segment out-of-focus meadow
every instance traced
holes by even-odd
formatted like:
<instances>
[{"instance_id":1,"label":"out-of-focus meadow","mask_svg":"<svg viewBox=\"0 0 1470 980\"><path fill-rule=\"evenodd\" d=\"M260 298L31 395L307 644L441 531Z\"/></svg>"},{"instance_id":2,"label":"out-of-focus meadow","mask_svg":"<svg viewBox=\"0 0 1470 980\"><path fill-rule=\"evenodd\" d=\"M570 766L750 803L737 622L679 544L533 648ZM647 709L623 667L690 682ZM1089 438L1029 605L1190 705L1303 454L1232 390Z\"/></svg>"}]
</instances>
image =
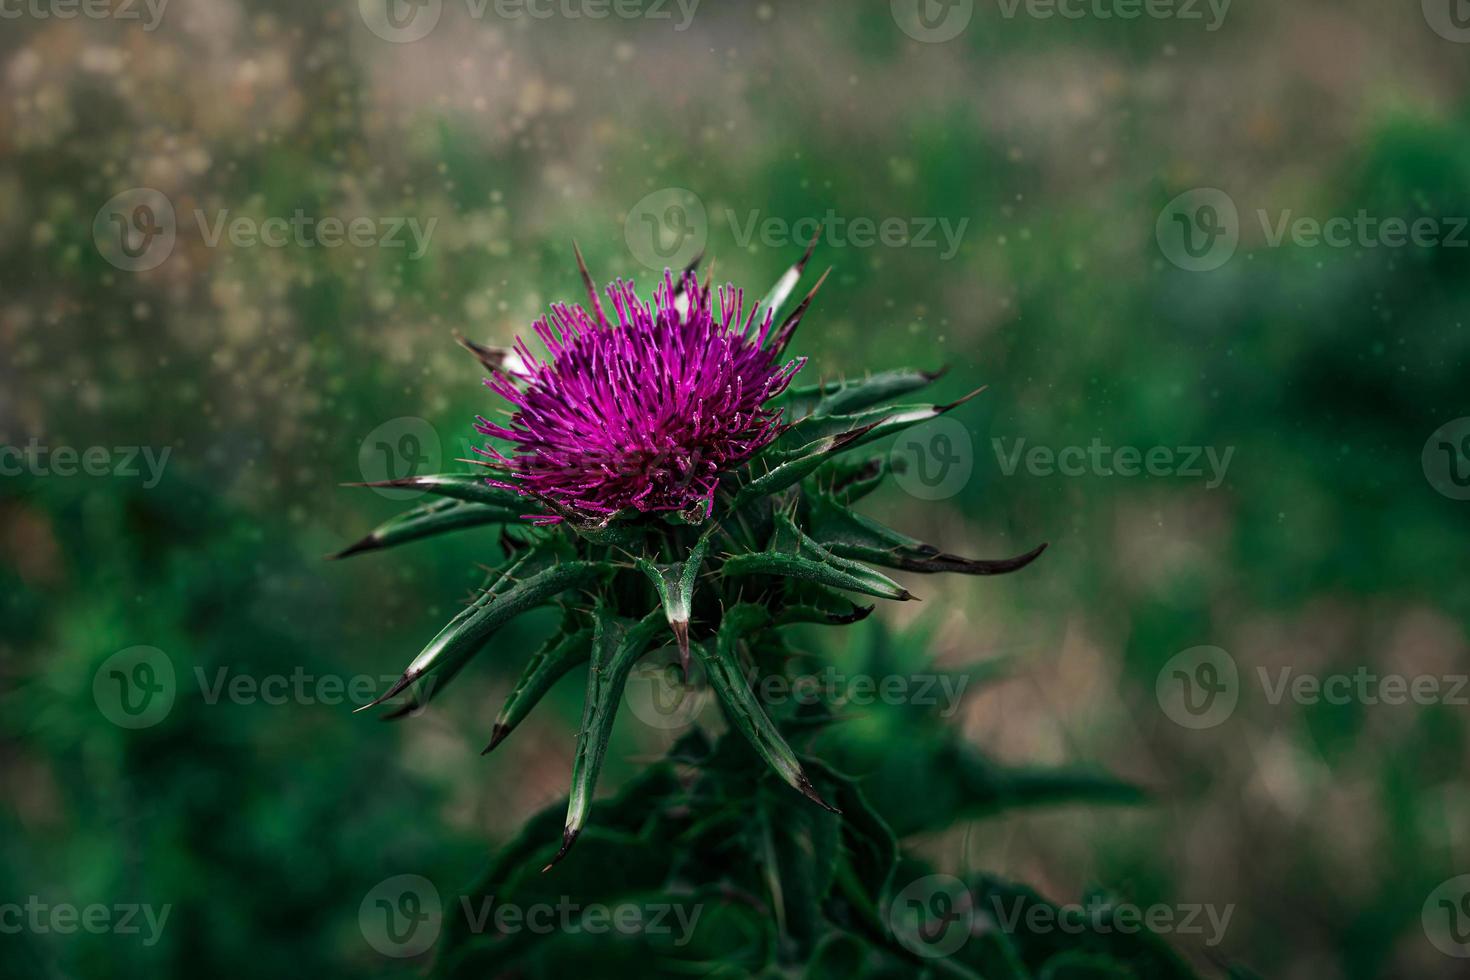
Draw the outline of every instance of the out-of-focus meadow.
<instances>
[{"instance_id":1,"label":"out-of-focus meadow","mask_svg":"<svg viewBox=\"0 0 1470 980\"><path fill-rule=\"evenodd\" d=\"M405 505L340 483L391 476L405 463L453 467L495 399L451 334L505 344L554 301L580 298L572 238L597 276L654 280L650 267L703 241L719 278L761 294L826 219L814 266L834 270L797 338L811 380L896 365L948 366L939 400L989 385L914 448L914 475L865 503L866 512L954 551L995 557L1051 542L1036 565L1008 578L902 577L923 599L804 642L844 659L883 636L953 669L1005 657L1007 679L978 683L949 718L973 743L1010 764L1096 764L1148 789L1142 806L1042 808L964 821L911 843L941 868L999 872L1066 902L1097 885L1142 907L1230 909L1222 934L1178 928L1165 936L1208 976L1233 963L1288 979L1458 976L1454 940L1470 871L1468 494L1470 307L1470 59L1446 4L1308 1L1171 5L1177 16L1046 16L1023 3L729 2L621 4L605 18L596 3L441 5L426 36L372 4L181 0L100 17L30 0L0 25L0 445L0 844L1 974L26 977L408 974L364 940L359 904L383 878L414 872L452 891L533 813L564 795L581 693L568 683L499 750L481 758L495 711L538 637L535 621L504 632L441 700L396 725L358 713L456 609L501 547L493 530L332 563L323 559ZM159 930L11 928L32 896L47 904L170 907ZM603 786L613 790L681 733L651 707L622 714ZM119 677L169 686L166 715L135 716ZM1340 217L1338 243L1291 231L1291 221ZM1428 230L1395 244L1388 218Z\"/></svg>"}]
</instances>

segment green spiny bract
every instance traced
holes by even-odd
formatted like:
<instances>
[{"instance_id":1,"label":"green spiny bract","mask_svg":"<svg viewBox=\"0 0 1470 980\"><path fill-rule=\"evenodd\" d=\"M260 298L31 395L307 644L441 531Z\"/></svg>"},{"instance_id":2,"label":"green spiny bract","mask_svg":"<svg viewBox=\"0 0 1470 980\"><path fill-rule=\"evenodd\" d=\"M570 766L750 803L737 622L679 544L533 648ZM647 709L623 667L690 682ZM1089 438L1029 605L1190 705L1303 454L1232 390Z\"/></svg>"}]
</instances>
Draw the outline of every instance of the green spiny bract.
<instances>
[{"instance_id":1,"label":"green spiny bract","mask_svg":"<svg viewBox=\"0 0 1470 980\"><path fill-rule=\"evenodd\" d=\"M401 716L438 694L504 624L529 609L554 604L562 613L561 627L529 661L494 724L487 752L506 738L559 678L581 668L588 681L559 860L583 829L625 682L637 660L672 636L686 679L692 652L731 724L783 782L829 809L747 680L778 667L785 654L780 630L795 623L850 624L872 613L848 594L902 601L917 598L879 569L988 575L1019 570L1046 547L1000 562L961 558L899 533L851 510L892 471L888 458L858 451L959 405L906 401L941 373L904 368L801 387L789 385L800 364L776 365L822 282L776 327L778 316L812 255L810 248L741 323L741 294L729 286L720 293L723 321L690 267L677 281L667 274L653 306L643 306L624 282L607 288L618 322L607 320L580 254L576 253L590 306L556 306L556 328L541 320L536 329L554 356L542 365L520 341L513 350L462 342L495 376L486 382L518 407L508 429L481 420L481 431L515 443L519 457L485 449L492 478L472 473L417 476L376 485L424 491L437 498L381 525L338 557L480 525L503 524L508 561L489 575L480 594L436 635L374 706L416 685Z\"/></svg>"}]
</instances>

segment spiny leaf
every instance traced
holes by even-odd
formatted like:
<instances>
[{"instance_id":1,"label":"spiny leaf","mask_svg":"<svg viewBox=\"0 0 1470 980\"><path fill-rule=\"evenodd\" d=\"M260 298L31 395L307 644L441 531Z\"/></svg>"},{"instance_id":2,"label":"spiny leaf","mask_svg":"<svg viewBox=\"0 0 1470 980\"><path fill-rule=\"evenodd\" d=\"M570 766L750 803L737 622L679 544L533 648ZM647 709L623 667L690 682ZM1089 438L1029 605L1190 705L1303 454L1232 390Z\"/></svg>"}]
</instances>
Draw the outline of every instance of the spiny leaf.
<instances>
[{"instance_id":1,"label":"spiny leaf","mask_svg":"<svg viewBox=\"0 0 1470 980\"><path fill-rule=\"evenodd\" d=\"M487 484L483 475L475 473L456 474L431 474L377 482L343 484L347 486L379 488L395 488L418 491L459 500L497 506L521 515L534 507L534 502L512 490Z\"/></svg>"},{"instance_id":2,"label":"spiny leaf","mask_svg":"<svg viewBox=\"0 0 1470 980\"><path fill-rule=\"evenodd\" d=\"M739 507L758 499L772 495L794 485L829 460L832 455L841 452L863 440L879 422L873 423L816 439L804 446L787 452L773 452L760 458L772 468L739 489L735 494L734 506Z\"/></svg>"},{"instance_id":3,"label":"spiny leaf","mask_svg":"<svg viewBox=\"0 0 1470 980\"><path fill-rule=\"evenodd\" d=\"M794 423L782 438L789 444L794 440L809 441L867 426L866 436L849 444L845 449L869 443L931 420L967 402L986 389L982 387L953 402L941 404L913 404L873 408L849 414L825 416L811 415Z\"/></svg>"},{"instance_id":4,"label":"spiny leaf","mask_svg":"<svg viewBox=\"0 0 1470 980\"><path fill-rule=\"evenodd\" d=\"M816 483L837 502L846 505L854 504L878 488L889 473L902 470L895 467L895 461L900 467L904 464L901 457L895 460L887 456L872 456L862 460L833 459L817 472Z\"/></svg>"},{"instance_id":5,"label":"spiny leaf","mask_svg":"<svg viewBox=\"0 0 1470 980\"><path fill-rule=\"evenodd\" d=\"M903 601L917 598L900 585L881 573L857 562L835 555L803 533L787 515L778 512L774 517L777 547L784 548L789 541L795 546L785 550L773 550L739 554L726 559L723 568L724 575L731 576L757 574L774 575L812 582L820 585Z\"/></svg>"},{"instance_id":6,"label":"spiny leaf","mask_svg":"<svg viewBox=\"0 0 1470 980\"><path fill-rule=\"evenodd\" d=\"M768 575L800 579L828 586L901 601L916 599L914 595L882 574L857 563L828 554L818 559L786 553L770 552L755 552L736 555L726 560L723 569L726 575L734 577L745 575Z\"/></svg>"},{"instance_id":7,"label":"spiny leaf","mask_svg":"<svg viewBox=\"0 0 1470 980\"><path fill-rule=\"evenodd\" d=\"M480 525L521 521L522 510L509 510L501 506L450 499L441 499L425 504L399 515L380 525L363 538L328 558L340 559L367 551L378 550L443 533Z\"/></svg>"},{"instance_id":8,"label":"spiny leaf","mask_svg":"<svg viewBox=\"0 0 1470 980\"><path fill-rule=\"evenodd\" d=\"M675 278L675 290L674 294L676 311L682 316L687 313L691 301L685 290L685 285L688 274L698 269L704 257L704 250L701 248L685 267L683 271ZM712 273L712 261L710 272Z\"/></svg>"},{"instance_id":9,"label":"spiny leaf","mask_svg":"<svg viewBox=\"0 0 1470 980\"><path fill-rule=\"evenodd\" d=\"M692 602L695 585L706 555L713 526L698 539L685 560L666 564L655 564L645 556L639 556L635 561L636 567L648 576L658 593L668 622L678 644L683 675L687 683L689 660L689 633Z\"/></svg>"},{"instance_id":10,"label":"spiny leaf","mask_svg":"<svg viewBox=\"0 0 1470 980\"><path fill-rule=\"evenodd\" d=\"M535 499L550 511L563 518L560 525L571 530L578 536L593 544L620 547L631 550L641 548L643 533L632 525L609 518L598 521L590 521L553 499L536 495Z\"/></svg>"},{"instance_id":11,"label":"spiny leaf","mask_svg":"<svg viewBox=\"0 0 1470 980\"><path fill-rule=\"evenodd\" d=\"M587 583L611 571L611 567L600 562L568 561L535 570L526 577L511 581L508 574L505 587L488 590L452 619L410 664L401 678L389 691L359 711L393 697L435 667L454 663L459 657L471 657L492 633L510 619L570 588ZM533 553L521 558L521 562L534 562L538 556Z\"/></svg>"},{"instance_id":12,"label":"spiny leaf","mask_svg":"<svg viewBox=\"0 0 1470 980\"><path fill-rule=\"evenodd\" d=\"M573 245L576 262L588 296L591 310L596 323L603 328L610 325L603 311L594 282L578 244L573 239Z\"/></svg>"},{"instance_id":13,"label":"spiny leaf","mask_svg":"<svg viewBox=\"0 0 1470 980\"><path fill-rule=\"evenodd\" d=\"M504 704L493 725L491 738L481 755L491 752L521 722L559 679L589 657L592 638L591 628L559 633L553 637L536 652L526 666Z\"/></svg>"},{"instance_id":14,"label":"spiny leaf","mask_svg":"<svg viewBox=\"0 0 1470 980\"><path fill-rule=\"evenodd\" d=\"M940 573L954 573L972 575L990 575L1007 574L1024 568L1041 555L1048 546L1046 542L1025 553L1006 559L972 559L940 551L924 544L919 551L898 550L894 551L878 551L847 544L832 545L830 550L836 555L889 568L925 574Z\"/></svg>"},{"instance_id":15,"label":"spiny leaf","mask_svg":"<svg viewBox=\"0 0 1470 980\"><path fill-rule=\"evenodd\" d=\"M463 669L477 652L477 648L471 648L444 662L430 674L414 682L403 705L380 716L382 721L392 721L413 715L428 705ZM508 559L504 567L490 570L480 590L481 594L508 588L517 577L546 566L551 560L550 552L542 559L534 559L528 551L512 552L507 548Z\"/></svg>"},{"instance_id":16,"label":"spiny leaf","mask_svg":"<svg viewBox=\"0 0 1470 980\"><path fill-rule=\"evenodd\" d=\"M774 625L789 625L801 623L809 623L825 625L846 625L866 619L876 608L872 605L863 606L855 603L839 592L808 582L790 584L781 604L775 610Z\"/></svg>"},{"instance_id":17,"label":"spiny leaf","mask_svg":"<svg viewBox=\"0 0 1470 980\"><path fill-rule=\"evenodd\" d=\"M523 376L528 374L526 366L519 353L514 348L480 344L469 339L456 331L453 336L457 343L476 357L485 368L491 371Z\"/></svg>"},{"instance_id":18,"label":"spiny leaf","mask_svg":"<svg viewBox=\"0 0 1470 980\"><path fill-rule=\"evenodd\" d=\"M585 824L596 783L611 735L612 726L629 674L662 625L662 613L657 609L636 623L617 617L602 604L595 609L591 654L582 719L577 735L568 808L561 848L542 871L548 870L568 852Z\"/></svg>"},{"instance_id":19,"label":"spiny leaf","mask_svg":"<svg viewBox=\"0 0 1470 980\"><path fill-rule=\"evenodd\" d=\"M822 275L797 307L781 324L774 332L774 338L771 344L771 349L776 355L784 352L810 305L832 271L829 267Z\"/></svg>"},{"instance_id":20,"label":"spiny leaf","mask_svg":"<svg viewBox=\"0 0 1470 980\"><path fill-rule=\"evenodd\" d=\"M756 699L740 667L737 645L744 636L770 625L770 615L763 607L750 603L739 603L726 610L713 648L707 643L695 645L712 687L724 705L732 722L749 741L756 751L785 782L824 808L838 812L818 795L789 745Z\"/></svg>"},{"instance_id":21,"label":"spiny leaf","mask_svg":"<svg viewBox=\"0 0 1470 980\"><path fill-rule=\"evenodd\" d=\"M803 272L813 253L822 231L820 225L808 245L802 257L781 276L762 300L758 308L763 309L773 316L779 316L780 310L799 281Z\"/></svg>"},{"instance_id":22,"label":"spiny leaf","mask_svg":"<svg viewBox=\"0 0 1470 980\"><path fill-rule=\"evenodd\" d=\"M891 399L922 389L944 375L946 368L935 371L925 371L909 368L901 368L867 375L861 378L837 380L793 389L786 396L797 419L806 415L825 416L850 413L876 406Z\"/></svg>"},{"instance_id":23,"label":"spiny leaf","mask_svg":"<svg viewBox=\"0 0 1470 980\"><path fill-rule=\"evenodd\" d=\"M977 575L1005 574L1025 567L1047 549L1045 543L1024 554L1007 559L991 560L970 559L947 553L854 512L826 495L818 493L810 496L812 536L833 554L850 559L902 570L924 573L949 572Z\"/></svg>"}]
</instances>

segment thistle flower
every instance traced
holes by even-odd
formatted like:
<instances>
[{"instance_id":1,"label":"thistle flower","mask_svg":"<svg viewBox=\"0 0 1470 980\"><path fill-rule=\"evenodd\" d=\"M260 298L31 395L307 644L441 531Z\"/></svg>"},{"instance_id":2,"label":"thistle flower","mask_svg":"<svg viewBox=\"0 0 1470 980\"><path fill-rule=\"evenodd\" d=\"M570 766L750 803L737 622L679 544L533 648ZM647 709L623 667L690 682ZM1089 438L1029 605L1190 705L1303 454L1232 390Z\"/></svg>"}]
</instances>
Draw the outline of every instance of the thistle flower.
<instances>
[{"instance_id":1,"label":"thistle flower","mask_svg":"<svg viewBox=\"0 0 1470 980\"><path fill-rule=\"evenodd\" d=\"M552 357L543 365L519 337L514 345L523 373L497 372L484 382L517 409L506 427L478 417L477 431L512 443L518 454L508 458L492 446L479 451L499 464L515 481L492 483L554 504L590 520L630 510L646 513L713 509L719 478L773 442L780 433L781 410L762 407L785 390L806 359L778 365L790 331L768 344L774 321L769 309L757 324L758 304L744 316L744 293L729 286L718 291L718 313L691 269L677 283L667 272L650 306L637 299L632 282L619 281L606 290L618 322L609 325L593 294L593 314L583 307L560 304L532 327Z\"/></svg>"},{"instance_id":2,"label":"thistle flower","mask_svg":"<svg viewBox=\"0 0 1470 980\"><path fill-rule=\"evenodd\" d=\"M586 821L623 688L637 662L670 630L687 680L692 651L729 722L782 781L826 808L785 735L747 679L779 668L788 654L781 630L797 623L850 624L873 610L850 600L849 592L900 601L917 597L873 566L923 573L1001 574L1026 566L1047 546L998 562L962 558L893 530L850 509L884 480L895 464L882 454L853 459L850 452L936 417L963 402L887 404L932 383L941 373L904 369L799 387L790 384L804 361L782 358L826 275L777 326L777 318L811 258L812 247L748 312L742 291L726 286L711 304L710 277L700 287L692 267L677 277L667 272L650 305L640 302L631 283L615 282L606 292L617 322L607 319L579 249L576 254L588 306L559 305L533 328L550 357L540 361L523 340L503 349L459 339L493 375L486 383L514 408L504 426L479 418L477 430L510 446L483 450L492 478L476 473L433 474L373 485L423 490L438 498L381 525L336 558L445 533L498 523L507 560L489 574L481 591L411 662L398 682L367 708L416 688L389 717L403 717L439 694L504 624L530 608L555 604L563 613L560 628L530 659L494 724L487 753L505 739L558 679L583 666L588 690L577 735L565 830L553 863L570 849Z\"/></svg>"}]
</instances>

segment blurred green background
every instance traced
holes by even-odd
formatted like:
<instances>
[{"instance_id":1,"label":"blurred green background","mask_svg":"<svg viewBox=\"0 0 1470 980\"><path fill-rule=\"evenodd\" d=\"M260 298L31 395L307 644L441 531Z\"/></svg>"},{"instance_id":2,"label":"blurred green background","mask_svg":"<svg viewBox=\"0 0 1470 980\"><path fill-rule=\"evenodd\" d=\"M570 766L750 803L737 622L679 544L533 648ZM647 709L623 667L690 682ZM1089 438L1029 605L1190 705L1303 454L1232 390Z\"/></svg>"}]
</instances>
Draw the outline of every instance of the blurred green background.
<instances>
[{"instance_id":1,"label":"blurred green background","mask_svg":"<svg viewBox=\"0 0 1470 980\"><path fill-rule=\"evenodd\" d=\"M26 6L0 30L0 446L110 450L95 474L16 464L0 480L0 902L171 905L160 936L4 930L0 974L17 977L410 975L419 965L378 955L363 938L358 903L387 876L421 873L451 892L532 814L564 794L581 691L565 683L502 749L479 756L500 701L539 636L534 620L504 633L423 716L381 725L333 685L363 676L376 694L454 611L500 549L493 529L336 564L322 559L404 505L339 483L378 476L379 443L453 463L494 401L451 333L504 344L554 301L579 299L573 237L598 277L652 280L644 228L697 199L716 273L759 295L800 252L800 241L742 234L751 219L858 218L933 226L937 246L860 241L830 228L813 264L835 270L798 336L808 381L895 365L950 366L939 399L990 386L957 412L969 477L936 502L891 487L864 504L870 514L951 550L993 558L1052 543L1036 566L1006 579L904 578L924 599L808 641L841 656L871 629L922 643L943 666L1007 656L1011 677L974 694L950 720L974 744L1007 763L1096 764L1148 788L1152 801L1135 809L1060 807L954 824L909 843L943 869L1003 873L1061 901L1099 884L1138 903L1234 905L1222 944L1168 936L1207 976L1231 962L1289 979L1463 976L1464 962L1437 949L1423 923L1432 891L1470 869L1470 720L1462 693L1427 705L1273 703L1257 672L1462 677L1468 670L1470 504L1436 488L1431 434L1470 413L1470 252L1453 245L1273 244L1258 215L1432 218L1446 228L1470 212L1470 50L1436 19L1435 4L1238 0L1223 19L1040 17L992 0L913 13L914 1L715 2L629 5L641 16L513 16L448 0L427 36L404 42L373 4L172 0L159 19L55 15L57 5ZM1008 473L996 446L1086 447L1096 438L1111 446L1231 449L1225 476L1048 475L1024 464ZM425 249L208 241L218 219L287 217L434 221ZM1201 645L1223 648L1239 667L1238 705L1208 728L1177 725L1157 691L1172 657ZM1216 269L1189 272L1167 242L1169 203L1195 188L1219 188L1237 208L1238 251ZM167 717L129 729L107 707L107 658L139 645L159 649L177 674ZM175 212L174 241L156 267L134 271L108 240L110 200L139 187L161 194ZM681 732L622 715L602 787L612 791ZM210 698L218 680L300 676L308 696ZM921 25L969 20L943 42ZM939 225L964 230L950 255ZM124 449L146 447L131 476ZM112 208L131 222L138 197Z\"/></svg>"}]
</instances>

